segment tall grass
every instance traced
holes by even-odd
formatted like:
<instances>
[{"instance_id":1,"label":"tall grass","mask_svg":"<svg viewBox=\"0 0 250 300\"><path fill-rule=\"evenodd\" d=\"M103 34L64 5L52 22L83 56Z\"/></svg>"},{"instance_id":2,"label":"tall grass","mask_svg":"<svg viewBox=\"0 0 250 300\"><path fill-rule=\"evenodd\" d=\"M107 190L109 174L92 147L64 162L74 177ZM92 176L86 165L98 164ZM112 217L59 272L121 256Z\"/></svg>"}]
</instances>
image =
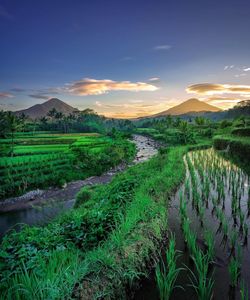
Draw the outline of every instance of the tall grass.
<instances>
[{"instance_id":1,"label":"tall grass","mask_svg":"<svg viewBox=\"0 0 250 300\"><path fill-rule=\"evenodd\" d=\"M237 258L232 257L231 259L228 267L230 276L231 284L232 287L236 287L238 285L238 281L240 274L240 264Z\"/></svg>"},{"instance_id":2,"label":"tall grass","mask_svg":"<svg viewBox=\"0 0 250 300\"><path fill-rule=\"evenodd\" d=\"M179 274L182 269L181 268L177 268L177 265L176 265L178 257L180 254L176 251L175 246L175 238L171 237L169 244L168 250L166 252L166 266L163 260L162 262L157 265L156 270L156 280L160 297L161 300L166 300L170 299L170 297L174 289L175 288L179 286L176 286L176 281Z\"/></svg>"},{"instance_id":3,"label":"tall grass","mask_svg":"<svg viewBox=\"0 0 250 300\"><path fill-rule=\"evenodd\" d=\"M0 299L5 300L31 300L58 299L62 299L67 291L73 288L73 287L80 274L82 275L87 268L80 268L80 257L79 252L74 252L66 250L64 251L56 251L52 253L49 263L45 268L41 268L40 272L30 272L23 263L20 273L16 274L9 280L8 285L9 288L1 292Z\"/></svg>"},{"instance_id":4,"label":"tall grass","mask_svg":"<svg viewBox=\"0 0 250 300\"><path fill-rule=\"evenodd\" d=\"M189 285L195 289L197 296L199 300L211 300L213 296L213 293L214 281L212 277L213 276L209 277L208 271L209 267L209 259L208 255L204 255L201 250L197 250L196 254L194 257L194 262L197 275L190 269L189 268L191 276L190 278L191 284Z\"/></svg>"},{"instance_id":5,"label":"tall grass","mask_svg":"<svg viewBox=\"0 0 250 300\"><path fill-rule=\"evenodd\" d=\"M182 148L168 150L168 155L162 154L145 163L130 168L123 174L119 175L108 185L94 190L94 199L89 200L85 207L81 207L68 216L53 224L55 228L51 237L47 227L43 227L44 234L37 236L38 229L31 229L24 233L15 235L11 243L20 244L20 245L35 241L42 251L38 253L47 268L52 264L50 239L57 241L58 246L68 248L71 255L65 262L62 274L72 266L77 266L72 272L73 276L68 275L59 280L58 270L50 275L44 271L38 276L39 267L20 274L15 277L12 273L4 286L2 281L1 286L2 290L7 291L12 288L12 295L20 294L20 283L22 289L30 292L34 300L38 289L42 288L46 290L46 299L66 299L70 297L75 283L81 282L74 290L75 297L86 299L95 299L95 297L110 297L121 298L125 291L126 284L132 285L144 273L146 262L158 256L158 247L167 228L167 205L166 200L174 191L184 177L185 171L182 157L186 149ZM77 237L79 250L81 255L79 261L75 264L75 247L68 238L72 236ZM132 189L128 188L125 193L121 187L128 187L124 182L124 180L135 176L137 180ZM26 270L31 258L26 257L26 247L23 251L26 259L25 264ZM110 222L106 223L110 218L115 217L115 222L110 227ZM55 264L55 269L60 269L60 259ZM43 284L38 287L35 274ZM103 231L106 238L98 240ZM47 288L48 278L52 288ZM11 240L5 240L6 248ZM104 210L104 214L100 213L104 207L110 208ZM66 230L68 239L63 239ZM91 231L91 235L87 234L86 229ZM118 188L119 193L114 192ZM109 200L112 205L108 206ZM26 280L27 274L30 279ZM122 206L117 205L121 202Z\"/></svg>"}]
</instances>

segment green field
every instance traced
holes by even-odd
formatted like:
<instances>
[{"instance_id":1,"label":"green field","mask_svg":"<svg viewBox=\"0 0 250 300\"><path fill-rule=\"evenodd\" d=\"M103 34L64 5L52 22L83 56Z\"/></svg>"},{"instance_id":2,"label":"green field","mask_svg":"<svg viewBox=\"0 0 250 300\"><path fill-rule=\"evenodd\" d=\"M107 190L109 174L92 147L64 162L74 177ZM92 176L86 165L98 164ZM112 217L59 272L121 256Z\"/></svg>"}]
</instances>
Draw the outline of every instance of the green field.
<instances>
[{"instance_id":1,"label":"green field","mask_svg":"<svg viewBox=\"0 0 250 300\"><path fill-rule=\"evenodd\" d=\"M86 153L94 159L98 160L102 154L110 148L115 146L123 148L128 142L119 140L106 136L94 133L82 134L60 134L40 132L36 134L30 133L16 134L13 141L10 139L0 139L0 146L11 148L13 144L13 155L3 156L0 159L0 197L3 198L7 196L20 194L32 188L43 187L51 185L61 185L70 180L84 178L89 175L94 175L96 170L91 170L91 166L87 167L83 170L77 171L75 165L76 155L79 151ZM104 168L108 168L108 164Z\"/></svg>"}]
</instances>

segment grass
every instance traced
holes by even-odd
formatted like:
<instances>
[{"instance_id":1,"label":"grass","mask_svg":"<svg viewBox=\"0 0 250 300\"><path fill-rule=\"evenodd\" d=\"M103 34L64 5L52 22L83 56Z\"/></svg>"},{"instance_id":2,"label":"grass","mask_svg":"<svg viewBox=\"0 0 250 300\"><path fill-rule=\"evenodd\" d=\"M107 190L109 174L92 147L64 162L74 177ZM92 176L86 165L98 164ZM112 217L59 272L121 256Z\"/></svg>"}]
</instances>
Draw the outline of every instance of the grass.
<instances>
[{"instance_id":1,"label":"grass","mask_svg":"<svg viewBox=\"0 0 250 300\"><path fill-rule=\"evenodd\" d=\"M249 137L240 137L232 135L224 135L222 136L215 136L213 140L214 147L219 150L223 150L228 149L231 154L235 155L240 158L247 163L247 159L250 155L250 141Z\"/></svg>"},{"instance_id":2,"label":"grass","mask_svg":"<svg viewBox=\"0 0 250 300\"><path fill-rule=\"evenodd\" d=\"M249 293L246 285L244 281L241 281L240 288L240 299L243 300L248 300L249 298Z\"/></svg>"},{"instance_id":3,"label":"grass","mask_svg":"<svg viewBox=\"0 0 250 300\"><path fill-rule=\"evenodd\" d=\"M170 297L173 291L177 286L176 285L176 281L179 274L182 269L181 268L177 268L177 260L180 253L177 252L175 248L175 238L171 237L169 241L169 245L168 248L166 252L166 267L164 262L162 260L161 263L157 265L156 270L156 280L159 292L160 298L162 300L166 300L170 299Z\"/></svg>"},{"instance_id":4,"label":"grass","mask_svg":"<svg viewBox=\"0 0 250 300\"><path fill-rule=\"evenodd\" d=\"M85 271L79 268L80 255L79 252L74 252L66 250L61 251L56 251L51 254L50 264L39 274L31 273L23 263L20 273L13 276L10 280L10 288L5 290L0 297L0 299L10 300L14 299L19 300L31 300L35 299L39 300L50 299L61 299L66 292L74 283L75 279L80 271L82 275ZM45 264L42 260L40 264ZM47 280L43 281L44 276Z\"/></svg>"},{"instance_id":5,"label":"grass","mask_svg":"<svg viewBox=\"0 0 250 300\"><path fill-rule=\"evenodd\" d=\"M232 287L237 287L238 283L238 281L240 274L240 264L238 259L233 257L231 259L228 267L230 276L231 284Z\"/></svg>"},{"instance_id":6,"label":"grass","mask_svg":"<svg viewBox=\"0 0 250 300\"><path fill-rule=\"evenodd\" d=\"M49 186L62 186L65 182L73 180L82 179L93 175L97 175L124 160L128 160L134 155L134 145L123 139L115 139L97 134L56 134L44 133L35 135L26 133L22 135L18 134L15 140L14 156L4 157L0 157L0 198L4 199L9 196L19 195L31 189L38 188L45 188ZM0 139L0 143L12 143L7 139ZM86 160L80 164L81 159ZM83 155L80 159L78 155ZM86 155L83 158L84 151Z\"/></svg>"},{"instance_id":7,"label":"grass","mask_svg":"<svg viewBox=\"0 0 250 300\"><path fill-rule=\"evenodd\" d=\"M213 261L215 256L215 242L213 234L210 230L206 230L204 234L205 241L207 248L207 254L209 261Z\"/></svg>"},{"instance_id":8,"label":"grass","mask_svg":"<svg viewBox=\"0 0 250 300\"><path fill-rule=\"evenodd\" d=\"M128 171L115 178L109 185L98 188L93 191L93 197L82 206L57 222L52 222L50 227L27 229L21 233L5 238L6 252L7 258L2 251L1 263L5 261L5 274L3 266L1 271L6 280L1 282L1 288L7 291L13 284L13 271L7 276L6 272L12 264L18 264L18 255L24 255L26 267L30 278L34 278L34 274L42 272L39 281L43 287L48 280L46 270L51 268L51 254L56 248L68 249L72 254L67 263L69 267L75 260L75 253L79 250L81 254L75 273L74 284L71 276L65 278L63 283L50 278L56 290L62 290L63 295L59 298L49 291L48 299L59 299L69 297L73 290L75 282L79 282L74 291L75 297L91 298L114 295L119 298L125 291L125 286L134 282L145 270L145 264L151 259L158 256L158 248L167 227L167 211L166 198L171 195L183 179L185 174L182 157L187 148L170 149L167 154L162 154L145 163L132 167ZM124 179L132 176L135 180L136 185L131 191L126 184L126 195L122 189ZM23 249L22 252L15 253L11 261L9 256L10 243L12 249ZM109 209L119 200L124 205L113 210ZM37 269L39 257L44 261L43 267ZM19 272L18 282L23 283L23 275ZM115 216L113 224L109 222L111 215ZM32 290L36 288L36 282L34 281ZM119 192L114 193L116 185ZM68 285L67 292L63 287Z\"/></svg>"},{"instance_id":9,"label":"grass","mask_svg":"<svg viewBox=\"0 0 250 300\"><path fill-rule=\"evenodd\" d=\"M197 249L194 259L195 268L197 273L197 277L194 272L189 269L190 270L191 278L190 276L191 285L195 290L197 294L198 299L201 300L211 300L213 297L213 293L214 281L208 274L208 270L210 261L208 256L203 254L202 251L198 250Z\"/></svg>"},{"instance_id":10,"label":"grass","mask_svg":"<svg viewBox=\"0 0 250 300\"><path fill-rule=\"evenodd\" d=\"M187 154L186 159L191 183L191 191L193 203L193 209L196 209L197 216L202 222L204 213L202 209L210 207L208 201L212 201L212 217L215 214L219 222L219 229L215 232L223 236L223 241L225 245L229 245L231 249L230 257L231 257L228 269L230 276L231 286L234 290L238 285L241 273L242 255L242 246L247 245L248 229L248 222L246 214L247 210L247 202L248 190L245 183L249 181L247 175L240 169L236 166L216 155L212 149L205 152L201 151L197 151ZM187 244L190 256L194 264L195 270L191 264L190 270L191 276L191 285L196 291L198 299L212 299L213 293L214 280L209 272L215 256L215 245L216 237L212 231L205 231L204 236L206 246L205 251L201 251L197 245L196 234L190 228L190 221L187 215L183 213L184 209L183 200L188 193L180 196L180 214L184 236L184 239ZM247 299L248 295L246 286L241 287L241 299ZM228 212L228 207L225 203L231 201L231 208ZM187 181L186 179L185 190L187 190Z\"/></svg>"}]
</instances>

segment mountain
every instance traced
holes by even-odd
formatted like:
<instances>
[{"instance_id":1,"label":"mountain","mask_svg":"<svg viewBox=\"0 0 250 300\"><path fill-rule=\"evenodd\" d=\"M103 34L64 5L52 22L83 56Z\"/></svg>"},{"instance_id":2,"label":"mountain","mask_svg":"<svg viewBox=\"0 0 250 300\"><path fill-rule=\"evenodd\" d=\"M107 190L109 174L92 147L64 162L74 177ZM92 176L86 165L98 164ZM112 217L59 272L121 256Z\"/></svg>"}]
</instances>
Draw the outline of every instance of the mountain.
<instances>
[{"instance_id":1,"label":"mountain","mask_svg":"<svg viewBox=\"0 0 250 300\"><path fill-rule=\"evenodd\" d=\"M37 119L43 117L45 117L48 113L48 112L54 108L59 112L64 113L62 114L68 115L74 112L78 111L78 109L73 107L62 101L56 98L52 98L47 101L41 104L37 104L26 109L17 111L16 110L15 114L18 115L24 114L31 119Z\"/></svg>"},{"instance_id":2,"label":"mountain","mask_svg":"<svg viewBox=\"0 0 250 300\"><path fill-rule=\"evenodd\" d=\"M169 115L181 115L191 113L211 112L216 112L221 111L221 109L194 98L192 98L182 103L167 110L156 114L149 117L157 117Z\"/></svg>"}]
</instances>

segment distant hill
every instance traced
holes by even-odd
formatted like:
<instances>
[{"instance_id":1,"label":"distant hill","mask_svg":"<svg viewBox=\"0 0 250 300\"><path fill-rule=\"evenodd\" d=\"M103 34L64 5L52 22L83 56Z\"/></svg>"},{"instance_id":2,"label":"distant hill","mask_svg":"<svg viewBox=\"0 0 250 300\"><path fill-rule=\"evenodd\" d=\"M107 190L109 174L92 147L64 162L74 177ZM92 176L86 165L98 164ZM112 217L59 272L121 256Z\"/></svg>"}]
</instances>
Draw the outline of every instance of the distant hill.
<instances>
[{"instance_id":1,"label":"distant hill","mask_svg":"<svg viewBox=\"0 0 250 300\"><path fill-rule=\"evenodd\" d=\"M31 119L38 119L47 115L49 111L53 109L54 108L59 112L63 113L64 115L68 115L74 112L78 111L78 109L71 106L57 98L52 98L47 101L41 104L37 104L26 109L17 111L16 110L15 114L18 115L24 114Z\"/></svg>"},{"instance_id":2,"label":"distant hill","mask_svg":"<svg viewBox=\"0 0 250 300\"><path fill-rule=\"evenodd\" d=\"M194 98L192 98L182 103L167 110L156 114L149 117L157 117L169 115L180 115L192 113L217 112L221 111L221 109Z\"/></svg>"}]
</instances>

